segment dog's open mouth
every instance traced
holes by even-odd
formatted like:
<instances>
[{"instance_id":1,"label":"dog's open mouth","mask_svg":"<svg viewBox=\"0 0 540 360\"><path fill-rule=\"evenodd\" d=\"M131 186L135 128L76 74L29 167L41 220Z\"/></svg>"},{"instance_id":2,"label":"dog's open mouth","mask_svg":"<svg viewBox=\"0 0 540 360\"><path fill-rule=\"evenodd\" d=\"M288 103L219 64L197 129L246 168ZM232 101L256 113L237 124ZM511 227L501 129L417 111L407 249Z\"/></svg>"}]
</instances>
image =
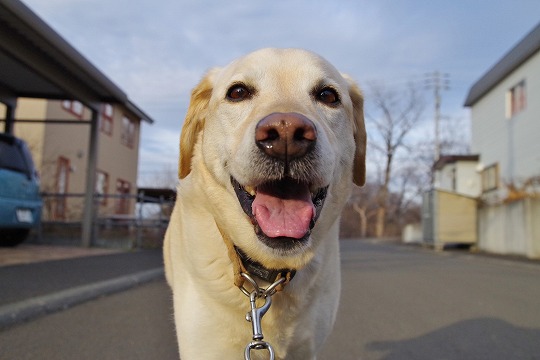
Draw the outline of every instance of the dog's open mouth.
<instances>
[{"instance_id":1,"label":"dog's open mouth","mask_svg":"<svg viewBox=\"0 0 540 360\"><path fill-rule=\"evenodd\" d=\"M238 183L235 179L231 178L231 182L243 210L249 217L254 226L259 239L269 247L286 250L296 247L308 239L323 206L327 194L328 186L312 190L309 184L299 182L291 178L287 178L262 184L256 187L244 186Z\"/></svg>"}]
</instances>

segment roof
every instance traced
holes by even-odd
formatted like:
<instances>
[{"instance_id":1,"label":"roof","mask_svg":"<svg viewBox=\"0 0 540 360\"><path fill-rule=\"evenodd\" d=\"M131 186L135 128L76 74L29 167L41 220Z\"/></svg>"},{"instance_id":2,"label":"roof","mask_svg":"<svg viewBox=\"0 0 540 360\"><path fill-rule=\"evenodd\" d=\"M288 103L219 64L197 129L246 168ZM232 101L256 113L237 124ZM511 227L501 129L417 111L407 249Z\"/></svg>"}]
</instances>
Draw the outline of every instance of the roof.
<instances>
[{"instance_id":1,"label":"roof","mask_svg":"<svg viewBox=\"0 0 540 360\"><path fill-rule=\"evenodd\" d=\"M512 72L540 50L540 23L515 46L471 87L465 101L464 106L472 106Z\"/></svg>"},{"instance_id":2,"label":"roof","mask_svg":"<svg viewBox=\"0 0 540 360\"><path fill-rule=\"evenodd\" d=\"M434 163L433 168L435 170L441 170L445 165L455 163L459 161L469 161L473 162L479 160L479 155L443 155Z\"/></svg>"},{"instance_id":3,"label":"roof","mask_svg":"<svg viewBox=\"0 0 540 360\"><path fill-rule=\"evenodd\" d=\"M129 100L127 95L116 85L32 11L18 0L0 0L0 97L4 102L21 97L52 99L75 99L96 110L99 103L112 103L121 104L139 118L150 123L155 121Z\"/></svg>"}]
</instances>

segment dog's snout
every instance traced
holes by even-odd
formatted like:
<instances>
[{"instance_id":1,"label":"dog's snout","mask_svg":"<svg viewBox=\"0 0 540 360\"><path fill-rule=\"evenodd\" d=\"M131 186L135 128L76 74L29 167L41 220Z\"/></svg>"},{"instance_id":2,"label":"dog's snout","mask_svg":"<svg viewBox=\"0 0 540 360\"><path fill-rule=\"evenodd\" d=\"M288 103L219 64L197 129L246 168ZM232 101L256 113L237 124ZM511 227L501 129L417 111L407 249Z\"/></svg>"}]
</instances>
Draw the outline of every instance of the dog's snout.
<instances>
[{"instance_id":1,"label":"dog's snout","mask_svg":"<svg viewBox=\"0 0 540 360\"><path fill-rule=\"evenodd\" d=\"M270 156L285 161L289 161L303 156L313 148L317 139L317 131L313 122L303 115L296 113L273 113L260 120L256 127L255 135L255 139L257 146Z\"/></svg>"}]
</instances>

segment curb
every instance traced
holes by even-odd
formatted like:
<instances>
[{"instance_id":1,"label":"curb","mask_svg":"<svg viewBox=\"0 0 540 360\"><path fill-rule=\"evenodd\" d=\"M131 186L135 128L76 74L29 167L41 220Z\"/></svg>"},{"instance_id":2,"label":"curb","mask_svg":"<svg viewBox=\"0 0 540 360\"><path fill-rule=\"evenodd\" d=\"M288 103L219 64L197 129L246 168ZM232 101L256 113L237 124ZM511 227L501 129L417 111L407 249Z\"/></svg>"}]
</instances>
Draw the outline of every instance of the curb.
<instances>
[{"instance_id":1,"label":"curb","mask_svg":"<svg viewBox=\"0 0 540 360\"><path fill-rule=\"evenodd\" d=\"M162 267L150 270L144 271L112 279L72 288L47 295L37 297L0 307L0 329L44 315L63 310L68 308L99 297L120 292L151 281L164 278L164 271Z\"/></svg>"}]
</instances>

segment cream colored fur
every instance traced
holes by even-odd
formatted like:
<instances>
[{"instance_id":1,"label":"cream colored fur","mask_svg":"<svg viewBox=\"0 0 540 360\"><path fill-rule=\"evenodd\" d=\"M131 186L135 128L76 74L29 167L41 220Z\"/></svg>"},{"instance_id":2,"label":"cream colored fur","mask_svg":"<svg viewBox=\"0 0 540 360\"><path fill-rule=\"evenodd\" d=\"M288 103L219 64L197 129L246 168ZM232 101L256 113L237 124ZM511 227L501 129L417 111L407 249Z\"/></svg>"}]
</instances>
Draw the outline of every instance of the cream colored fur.
<instances>
[{"instance_id":1,"label":"cream colored fur","mask_svg":"<svg viewBox=\"0 0 540 360\"><path fill-rule=\"evenodd\" d=\"M295 49L263 49L239 59L224 68L211 70L193 91L181 137L179 175L181 179L177 194L177 199L165 237L164 257L167 280L173 291L174 311L181 360L218 359L223 360L242 359L245 346L251 341L251 324L244 319L250 309L249 300L233 283L233 269L224 243L217 228L216 222L233 242L253 258L269 268L289 268L298 270L295 278L279 293L273 296L273 305L263 319L263 335L276 351L276 359L314 359L332 329L339 301L340 277L338 234L340 213L349 195L353 180L358 185L364 184L366 136L363 119L363 100L359 88L347 77L342 75L324 59L307 51ZM318 134L316 150L319 156L312 177L315 186L329 186L326 202L309 240L301 250L289 252L277 251L259 241L249 220L241 208L230 181L231 175L242 184L256 184L264 180L264 174L254 172L252 162L258 151L254 141L255 126L260 119L274 112L295 112L304 115L315 124ZM313 99L312 89L322 83L332 85L341 95L341 104L333 109ZM249 101L232 103L226 99L227 89L236 82L247 83L258 91ZM267 358L268 352L252 351L253 359Z\"/></svg>"}]
</instances>

